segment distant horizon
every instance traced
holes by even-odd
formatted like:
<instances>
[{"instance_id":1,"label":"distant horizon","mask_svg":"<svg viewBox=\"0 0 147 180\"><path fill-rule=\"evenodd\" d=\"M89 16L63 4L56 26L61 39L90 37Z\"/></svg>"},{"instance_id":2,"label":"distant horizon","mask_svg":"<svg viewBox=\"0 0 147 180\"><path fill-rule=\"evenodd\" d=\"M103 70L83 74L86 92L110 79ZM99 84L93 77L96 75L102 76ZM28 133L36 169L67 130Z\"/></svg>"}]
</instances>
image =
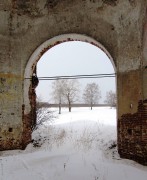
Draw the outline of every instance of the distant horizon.
<instances>
[{"instance_id":1,"label":"distant horizon","mask_svg":"<svg viewBox=\"0 0 147 180\"><path fill-rule=\"evenodd\" d=\"M78 105L81 105L81 107L86 106L86 107L90 105L92 105L90 103L88 104L88 103L71 103L71 106L73 105L74 106L76 107L76 104L78 106ZM101 106L102 105L103 106L104 105L104 106L111 106L111 104L105 103L104 101L103 103L96 103L96 104L93 104L93 108L94 106L97 107L97 106ZM49 102L38 101L41 103L45 104L45 105L52 105L53 107L54 105L56 106L59 105L59 103L49 103ZM68 106L68 103L61 103L61 106ZM80 107L80 106L79 107Z\"/></svg>"}]
</instances>

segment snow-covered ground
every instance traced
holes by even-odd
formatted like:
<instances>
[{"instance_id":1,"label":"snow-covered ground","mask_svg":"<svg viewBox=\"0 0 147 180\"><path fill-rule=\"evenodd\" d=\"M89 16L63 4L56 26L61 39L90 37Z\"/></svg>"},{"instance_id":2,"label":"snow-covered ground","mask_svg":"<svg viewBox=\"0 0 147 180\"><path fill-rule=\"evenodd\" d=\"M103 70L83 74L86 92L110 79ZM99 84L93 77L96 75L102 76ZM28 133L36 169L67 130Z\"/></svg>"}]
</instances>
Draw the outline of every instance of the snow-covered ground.
<instances>
[{"instance_id":1,"label":"snow-covered ground","mask_svg":"<svg viewBox=\"0 0 147 180\"><path fill-rule=\"evenodd\" d=\"M58 109L52 109L57 116L53 124L47 123L35 131L32 135L34 140L33 143L28 145L25 151L20 150L0 152L0 180L147 180L147 167L140 165L133 161L122 159L119 156L117 152L116 141L116 110L108 107L94 108L92 111L88 108L73 108L70 114L67 109L63 109L61 115L58 115Z\"/></svg>"}]
</instances>

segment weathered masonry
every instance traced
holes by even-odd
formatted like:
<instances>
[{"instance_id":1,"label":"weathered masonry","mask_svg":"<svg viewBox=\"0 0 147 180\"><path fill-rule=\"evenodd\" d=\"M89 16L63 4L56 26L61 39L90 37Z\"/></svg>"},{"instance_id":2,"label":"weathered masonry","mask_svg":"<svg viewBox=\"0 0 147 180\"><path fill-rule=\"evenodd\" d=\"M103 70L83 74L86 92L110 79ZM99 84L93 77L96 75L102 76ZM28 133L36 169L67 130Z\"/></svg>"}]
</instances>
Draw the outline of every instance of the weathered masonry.
<instances>
[{"instance_id":1,"label":"weathered masonry","mask_svg":"<svg viewBox=\"0 0 147 180\"><path fill-rule=\"evenodd\" d=\"M91 43L100 48L107 54L114 65L116 71L117 77L118 109L118 124L117 128L118 132L118 149L121 157L132 159L147 166L147 0L80 0L72 0L74 1L64 0L1 0L0 3L0 150L16 149L19 148L24 149L31 140L31 128L35 121L35 85L31 85L31 81L25 80L26 77L31 77L35 69L38 60L48 49L62 42L77 40Z\"/></svg>"}]
</instances>

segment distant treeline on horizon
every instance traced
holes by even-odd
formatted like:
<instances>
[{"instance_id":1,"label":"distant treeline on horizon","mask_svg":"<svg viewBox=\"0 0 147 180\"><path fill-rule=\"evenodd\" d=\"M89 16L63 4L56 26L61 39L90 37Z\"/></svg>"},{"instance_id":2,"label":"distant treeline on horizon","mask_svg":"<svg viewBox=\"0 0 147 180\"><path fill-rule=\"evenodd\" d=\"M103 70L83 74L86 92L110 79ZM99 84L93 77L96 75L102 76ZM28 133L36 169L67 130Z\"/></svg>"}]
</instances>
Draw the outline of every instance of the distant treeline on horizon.
<instances>
[{"instance_id":1,"label":"distant treeline on horizon","mask_svg":"<svg viewBox=\"0 0 147 180\"><path fill-rule=\"evenodd\" d=\"M42 105L44 107L59 107L59 104L52 104L45 102L39 102L41 106ZM72 106L70 107L89 107L92 105L88 104L80 103L75 103L70 105ZM107 104L93 104L92 107L104 107L111 106L113 105ZM68 104L61 104L61 107L68 107Z\"/></svg>"}]
</instances>

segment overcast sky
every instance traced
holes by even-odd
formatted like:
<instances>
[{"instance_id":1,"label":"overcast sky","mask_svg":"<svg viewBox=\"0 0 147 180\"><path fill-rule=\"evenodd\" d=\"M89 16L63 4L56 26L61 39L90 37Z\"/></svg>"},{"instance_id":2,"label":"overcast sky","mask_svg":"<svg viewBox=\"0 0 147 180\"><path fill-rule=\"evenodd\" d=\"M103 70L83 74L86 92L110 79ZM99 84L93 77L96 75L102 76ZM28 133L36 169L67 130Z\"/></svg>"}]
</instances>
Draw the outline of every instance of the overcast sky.
<instances>
[{"instance_id":1,"label":"overcast sky","mask_svg":"<svg viewBox=\"0 0 147 180\"><path fill-rule=\"evenodd\" d=\"M74 42L68 42L57 45L47 51L41 58L37 64L37 76L40 77L61 76L64 75L82 75L99 74L114 73L114 69L112 63L103 51L93 45L92 45L88 43L76 41L72 41ZM115 90L116 87L115 82L115 78L102 78L100 79L80 79L79 81L81 85L81 94L83 93L83 89L87 83L91 83L94 82L98 84L101 91L102 98L100 102L101 103L105 100L106 92L110 90L116 91ZM52 85L52 81L40 81L38 87L36 88L36 92L38 97L41 97L42 100L51 103L53 103L52 96L51 97Z\"/></svg>"}]
</instances>

